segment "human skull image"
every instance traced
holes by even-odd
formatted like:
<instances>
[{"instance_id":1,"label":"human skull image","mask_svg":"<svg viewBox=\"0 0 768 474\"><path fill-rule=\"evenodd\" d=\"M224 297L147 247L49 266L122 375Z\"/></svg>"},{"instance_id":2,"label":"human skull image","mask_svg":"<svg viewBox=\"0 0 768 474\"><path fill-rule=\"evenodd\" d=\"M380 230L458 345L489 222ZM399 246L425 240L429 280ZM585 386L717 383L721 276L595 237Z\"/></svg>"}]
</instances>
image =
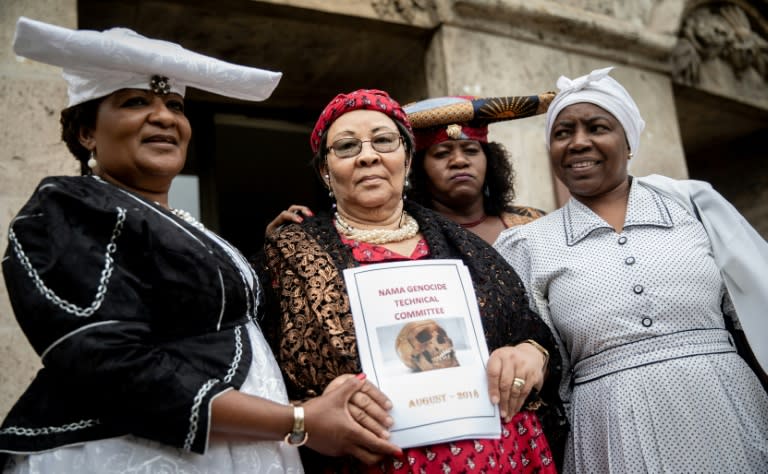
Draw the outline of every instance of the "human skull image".
<instances>
[{"instance_id":1,"label":"human skull image","mask_svg":"<svg viewBox=\"0 0 768 474\"><path fill-rule=\"evenodd\" d=\"M459 366L454 349L453 342L444 329L433 320L424 320L416 322L407 323L400 331L396 339L396 351L405 365L415 371L425 371Z\"/></svg>"}]
</instances>

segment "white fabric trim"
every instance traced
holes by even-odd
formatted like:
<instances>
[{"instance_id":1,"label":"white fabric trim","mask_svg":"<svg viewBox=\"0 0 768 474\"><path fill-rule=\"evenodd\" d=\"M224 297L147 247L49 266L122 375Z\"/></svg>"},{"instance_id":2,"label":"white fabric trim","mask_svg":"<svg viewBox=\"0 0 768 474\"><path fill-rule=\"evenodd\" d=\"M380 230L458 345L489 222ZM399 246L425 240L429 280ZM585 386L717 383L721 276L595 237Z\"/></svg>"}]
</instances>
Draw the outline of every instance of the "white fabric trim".
<instances>
[{"instance_id":1,"label":"white fabric trim","mask_svg":"<svg viewBox=\"0 0 768 474\"><path fill-rule=\"evenodd\" d=\"M93 175L91 177L102 184L114 187L117 190L141 205L154 212L161 217L167 220L201 245L207 248L204 242L203 242L177 221L176 218L171 217L161 211L130 192L120 187L107 182L97 176Z\"/></svg>"},{"instance_id":2,"label":"white fabric trim","mask_svg":"<svg viewBox=\"0 0 768 474\"><path fill-rule=\"evenodd\" d=\"M42 361L50 351L62 342L76 334L94 327L111 324L116 324L120 322L116 320L107 320L86 325L79 328L66 334L55 341L47 348L43 351L40 357Z\"/></svg>"},{"instance_id":3,"label":"white fabric trim","mask_svg":"<svg viewBox=\"0 0 768 474\"><path fill-rule=\"evenodd\" d=\"M198 429L199 411L202 400L205 396L214 386L220 382L218 379L209 379L198 391L198 392L194 398L190 414L188 431L183 448L186 451L191 451Z\"/></svg>"},{"instance_id":4,"label":"white fabric trim","mask_svg":"<svg viewBox=\"0 0 768 474\"><path fill-rule=\"evenodd\" d=\"M207 407L208 415L208 420L211 420L212 414L212 406L214 401L220 396L230 391L235 390L232 386L214 395L210 400ZM206 438L204 452L208 453L210 446L212 423L208 423L208 429L205 434Z\"/></svg>"},{"instance_id":5,"label":"white fabric trim","mask_svg":"<svg viewBox=\"0 0 768 474\"><path fill-rule=\"evenodd\" d=\"M217 268L218 275L219 279L221 294L221 299L219 316L218 318L216 327L218 332L220 330L223 317L225 313L226 303L226 289L224 283L222 274L220 268Z\"/></svg>"},{"instance_id":6,"label":"white fabric trim","mask_svg":"<svg viewBox=\"0 0 768 474\"><path fill-rule=\"evenodd\" d=\"M39 273L32 265L13 229L13 224L9 230L8 238L15 254L28 276L33 282L38 291L48 300L62 310L77 317L90 317L99 309L106 295L110 279L114 269L114 261L113 256L117 250L116 242L121 233L124 222L126 218L127 210L117 206L117 219L109 242L106 246L104 257L104 264L92 303L87 307L81 307L59 296L45 284Z\"/></svg>"},{"instance_id":7,"label":"white fabric trim","mask_svg":"<svg viewBox=\"0 0 768 474\"><path fill-rule=\"evenodd\" d=\"M0 435L34 436L47 435L53 433L61 433L79 430L89 428L100 424L99 419L90 419L59 426L53 426L38 428L27 428L14 426L10 426L4 429L0 430Z\"/></svg>"},{"instance_id":8,"label":"white fabric trim","mask_svg":"<svg viewBox=\"0 0 768 474\"><path fill-rule=\"evenodd\" d=\"M242 332L242 326L238 326L234 328L235 342L235 354L225 377L224 378L224 382L227 383L231 382L232 378L233 378L240 363L242 356L243 351Z\"/></svg>"}]
</instances>

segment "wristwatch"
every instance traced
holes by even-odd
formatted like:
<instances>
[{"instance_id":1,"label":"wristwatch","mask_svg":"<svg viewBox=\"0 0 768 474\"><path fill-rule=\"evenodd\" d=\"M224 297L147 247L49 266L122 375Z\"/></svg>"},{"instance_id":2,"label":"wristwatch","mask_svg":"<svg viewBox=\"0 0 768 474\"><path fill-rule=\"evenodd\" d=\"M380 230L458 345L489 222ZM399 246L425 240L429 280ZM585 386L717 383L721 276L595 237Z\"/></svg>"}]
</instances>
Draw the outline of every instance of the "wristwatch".
<instances>
[{"instance_id":1,"label":"wristwatch","mask_svg":"<svg viewBox=\"0 0 768 474\"><path fill-rule=\"evenodd\" d=\"M305 432L304 417L304 409L300 406L294 406L294 421L292 431L285 436L284 440L287 444L298 447L304 445L308 439L308 433Z\"/></svg>"}]
</instances>

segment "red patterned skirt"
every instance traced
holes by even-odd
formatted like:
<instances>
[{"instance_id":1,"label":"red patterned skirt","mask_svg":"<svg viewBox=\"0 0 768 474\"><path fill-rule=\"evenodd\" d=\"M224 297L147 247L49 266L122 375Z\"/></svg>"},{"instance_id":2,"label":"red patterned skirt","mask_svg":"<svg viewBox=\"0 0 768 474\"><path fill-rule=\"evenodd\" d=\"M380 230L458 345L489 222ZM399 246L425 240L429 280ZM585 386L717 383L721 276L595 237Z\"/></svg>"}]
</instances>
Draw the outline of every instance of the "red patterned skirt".
<instances>
[{"instance_id":1,"label":"red patterned skirt","mask_svg":"<svg viewBox=\"0 0 768 474\"><path fill-rule=\"evenodd\" d=\"M500 439L464 440L422 447L404 449L404 456L400 458L391 458L381 463L368 467L368 473L412 473L416 474L451 473L557 473L548 443L536 413L531 411L521 411L513 417L511 421L502 425L502 434Z\"/></svg>"}]
</instances>

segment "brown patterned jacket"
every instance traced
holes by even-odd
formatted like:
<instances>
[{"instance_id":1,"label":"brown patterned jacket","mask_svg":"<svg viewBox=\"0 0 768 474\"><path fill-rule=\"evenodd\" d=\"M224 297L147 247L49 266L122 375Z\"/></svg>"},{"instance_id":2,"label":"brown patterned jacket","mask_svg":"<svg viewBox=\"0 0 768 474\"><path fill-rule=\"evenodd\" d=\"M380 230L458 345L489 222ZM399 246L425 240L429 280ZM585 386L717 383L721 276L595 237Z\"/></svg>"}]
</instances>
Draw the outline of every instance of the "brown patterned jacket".
<instances>
[{"instance_id":1,"label":"brown patterned jacket","mask_svg":"<svg viewBox=\"0 0 768 474\"><path fill-rule=\"evenodd\" d=\"M343 269L358 266L349 248L342 243L329 214L321 214L300 224L289 224L266 239L264 260L258 266L264 280L267 311L259 322L284 374L290 399L300 400L319 395L337 375L361 372L353 321L343 275ZM548 376L550 380L560 380L561 361L551 332L542 320L529 309L524 287L516 273L494 249L480 238L439 214L412 202L406 202L406 209L417 221L430 249L430 258L455 258L463 260L468 267L474 284L489 350L519 343L526 339L534 339L548 349L551 356ZM538 411L554 453L558 439L564 438L567 427L557 393L557 384L546 384L541 395L547 405Z\"/></svg>"}]
</instances>

